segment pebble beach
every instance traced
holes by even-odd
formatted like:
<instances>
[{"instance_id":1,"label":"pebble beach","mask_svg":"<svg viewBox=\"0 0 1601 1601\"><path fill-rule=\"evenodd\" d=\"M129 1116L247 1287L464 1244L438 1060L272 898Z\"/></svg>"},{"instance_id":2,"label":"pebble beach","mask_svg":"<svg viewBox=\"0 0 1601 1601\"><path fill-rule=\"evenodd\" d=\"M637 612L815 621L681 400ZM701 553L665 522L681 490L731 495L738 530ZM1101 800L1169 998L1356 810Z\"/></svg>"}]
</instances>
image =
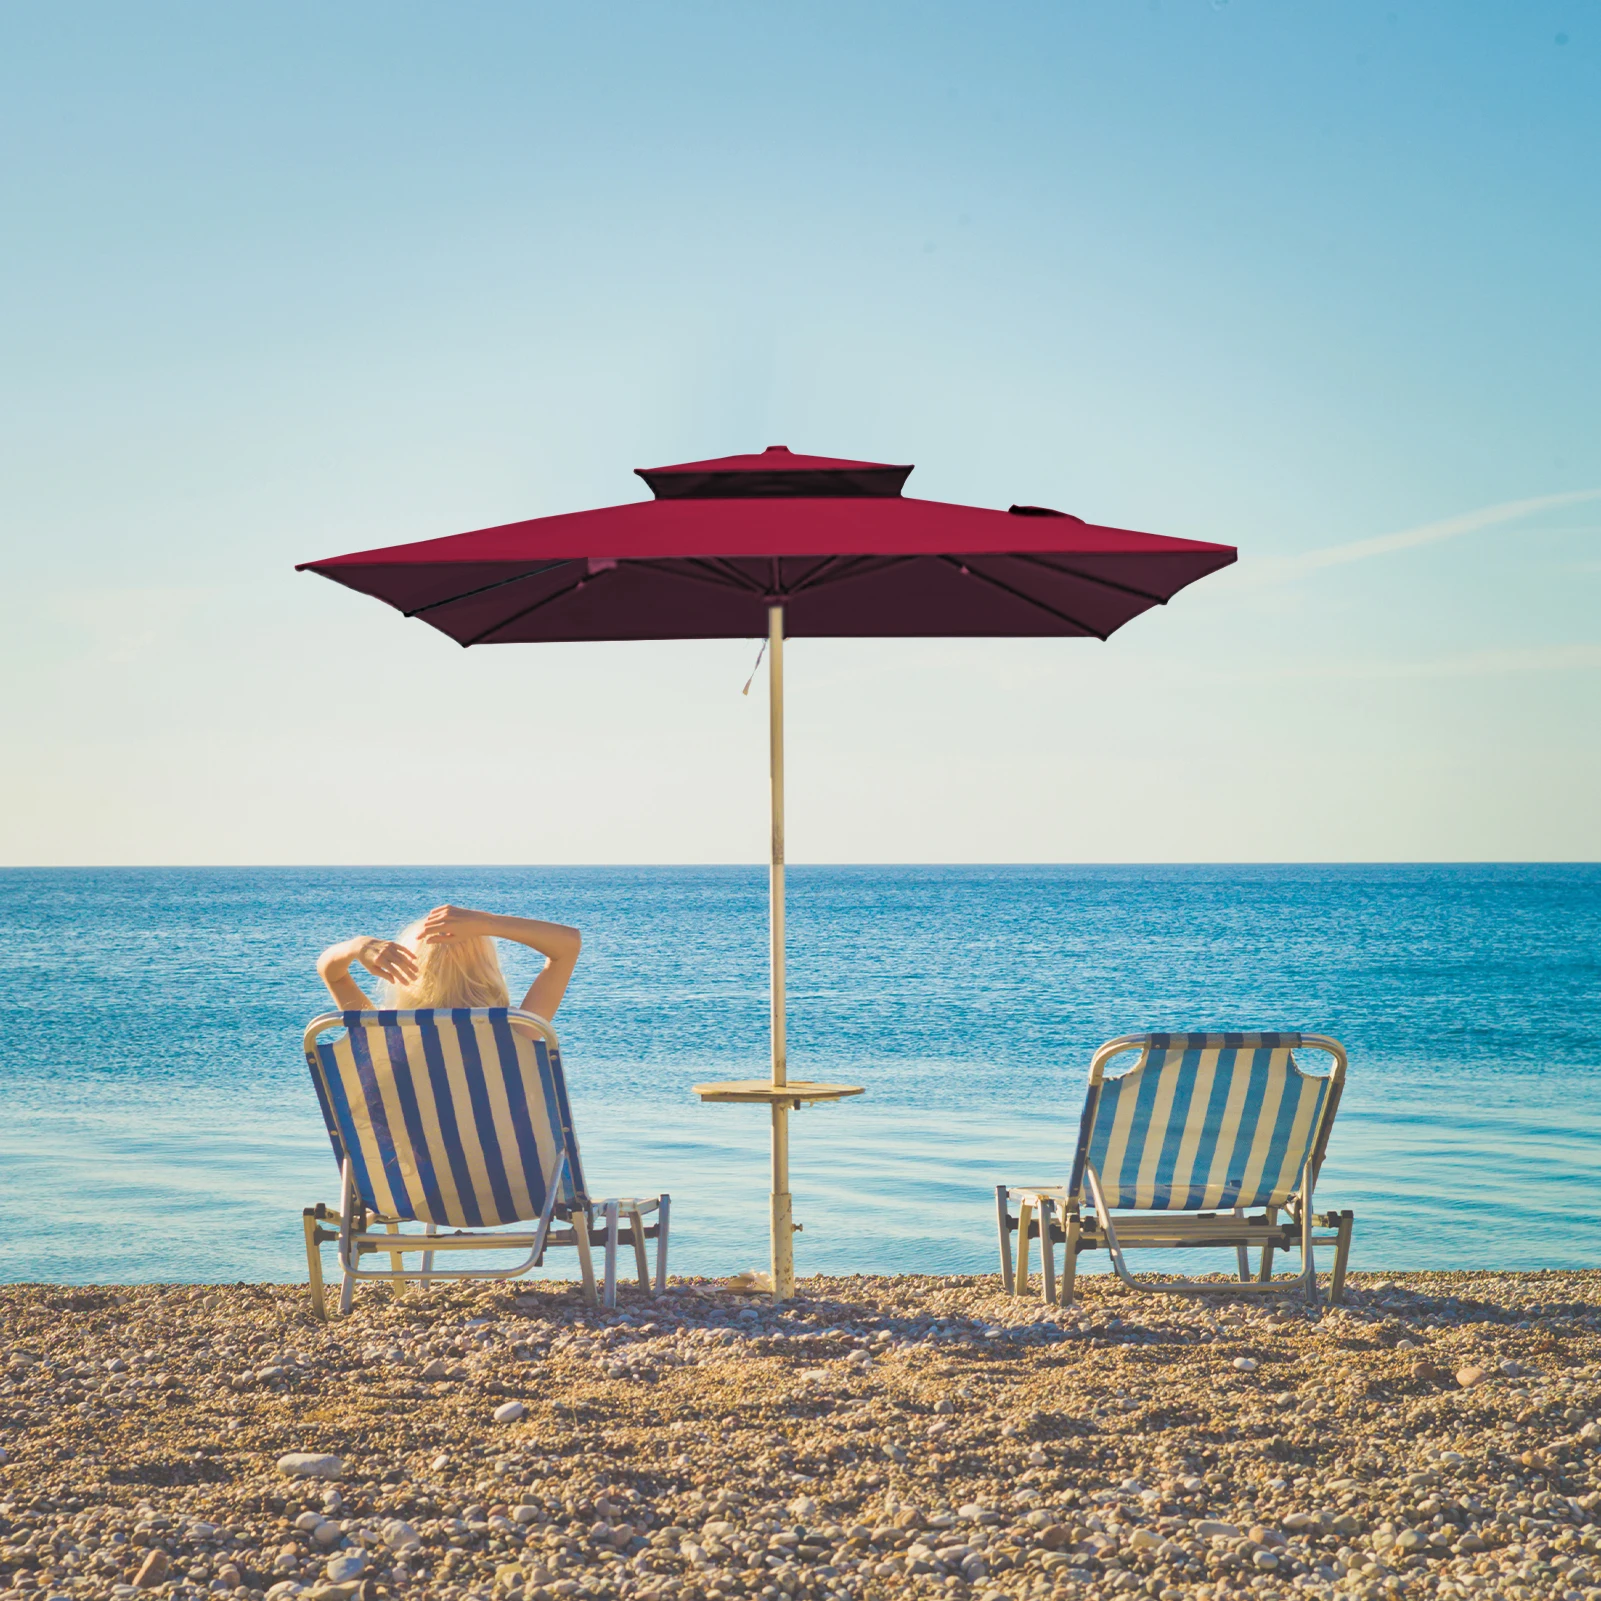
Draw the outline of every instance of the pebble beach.
<instances>
[{"instance_id":1,"label":"pebble beach","mask_svg":"<svg viewBox=\"0 0 1601 1601\"><path fill-rule=\"evenodd\" d=\"M1123 1595L1202 1601L1238 1596L1601 1597L1601 1273L1353 1275L1345 1307L1314 1313L1298 1302L1160 1299L1090 1276L1070 1309L1002 1296L995 1277L810 1278L785 1308L707 1281L676 1281L659 1298L625 1290L615 1313L589 1309L559 1283L362 1293L350 1318L319 1324L294 1285L0 1288L0 1600L230 1596L238 1601L600 1597L645 1601L916 1596L1032 1601Z\"/></svg>"}]
</instances>

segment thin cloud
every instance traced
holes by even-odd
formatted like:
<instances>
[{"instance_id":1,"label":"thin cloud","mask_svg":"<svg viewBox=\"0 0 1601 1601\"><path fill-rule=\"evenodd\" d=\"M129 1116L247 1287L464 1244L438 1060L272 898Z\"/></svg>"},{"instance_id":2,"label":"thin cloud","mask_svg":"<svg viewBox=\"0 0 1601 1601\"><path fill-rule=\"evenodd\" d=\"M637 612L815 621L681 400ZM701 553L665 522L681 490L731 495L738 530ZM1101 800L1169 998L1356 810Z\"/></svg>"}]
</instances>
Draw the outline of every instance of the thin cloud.
<instances>
[{"instance_id":1,"label":"thin cloud","mask_svg":"<svg viewBox=\"0 0 1601 1601\"><path fill-rule=\"evenodd\" d=\"M1555 509L1601 499L1601 489L1554 494L1486 507L1461 515L1393 533L1322 548L1293 557L1262 563L1258 570L1262 578L1281 582L1327 567L1359 561L1446 540Z\"/></svg>"}]
</instances>

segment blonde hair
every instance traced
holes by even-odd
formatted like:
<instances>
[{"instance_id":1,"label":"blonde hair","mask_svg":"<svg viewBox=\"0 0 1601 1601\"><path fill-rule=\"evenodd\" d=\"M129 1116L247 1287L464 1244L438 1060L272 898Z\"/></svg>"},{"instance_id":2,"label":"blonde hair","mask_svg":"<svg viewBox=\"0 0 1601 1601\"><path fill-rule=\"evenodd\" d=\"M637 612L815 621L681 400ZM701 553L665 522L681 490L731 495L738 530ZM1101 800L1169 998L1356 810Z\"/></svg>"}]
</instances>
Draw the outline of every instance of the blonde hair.
<instances>
[{"instance_id":1,"label":"blonde hair","mask_svg":"<svg viewBox=\"0 0 1601 1601\"><path fill-rule=\"evenodd\" d=\"M417 937L423 924L418 920L401 931L396 940L414 952L419 972L411 985L386 985L389 1005L399 1009L508 1007L509 995L493 940L485 935L422 943Z\"/></svg>"}]
</instances>

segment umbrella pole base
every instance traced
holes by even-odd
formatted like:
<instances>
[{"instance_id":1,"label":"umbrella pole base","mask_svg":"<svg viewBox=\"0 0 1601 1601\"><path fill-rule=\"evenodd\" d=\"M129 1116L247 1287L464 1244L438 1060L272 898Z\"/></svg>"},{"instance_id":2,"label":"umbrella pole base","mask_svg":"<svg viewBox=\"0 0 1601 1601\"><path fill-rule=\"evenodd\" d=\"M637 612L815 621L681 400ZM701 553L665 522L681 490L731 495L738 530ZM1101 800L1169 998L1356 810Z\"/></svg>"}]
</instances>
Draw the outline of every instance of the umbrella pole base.
<instances>
[{"instance_id":1,"label":"umbrella pole base","mask_svg":"<svg viewBox=\"0 0 1601 1601\"><path fill-rule=\"evenodd\" d=\"M792 1199L790 1191L775 1192L770 1195L771 1216L772 1270L773 1295L776 1302L788 1301L793 1298L795 1282L793 1242Z\"/></svg>"}]
</instances>

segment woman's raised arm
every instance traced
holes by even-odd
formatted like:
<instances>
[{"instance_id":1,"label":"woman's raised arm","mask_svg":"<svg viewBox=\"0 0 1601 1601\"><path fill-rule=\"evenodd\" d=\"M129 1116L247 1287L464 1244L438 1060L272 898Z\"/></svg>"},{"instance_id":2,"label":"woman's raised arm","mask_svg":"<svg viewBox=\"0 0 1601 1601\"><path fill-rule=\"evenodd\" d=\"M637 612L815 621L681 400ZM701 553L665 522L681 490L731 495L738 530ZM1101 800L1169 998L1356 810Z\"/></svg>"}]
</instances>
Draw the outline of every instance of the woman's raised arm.
<instances>
[{"instance_id":1,"label":"woman's raised arm","mask_svg":"<svg viewBox=\"0 0 1601 1601\"><path fill-rule=\"evenodd\" d=\"M520 1006L548 1020L552 1020L573 974L581 949L581 936L577 928L535 919L487 913L448 905L435 908L423 922L418 938L423 941L444 940L459 937L485 936L510 940L537 951L547 959L543 969L528 990Z\"/></svg>"},{"instance_id":2,"label":"woman's raised arm","mask_svg":"<svg viewBox=\"0 0 1601 1601\"><path fill-rule=\"evenodd\" d=\"M373 1002L349 974L351 963L357 962L382 980L405 985L417 977L417 964L413 952L396 942L365 936L356 936L324 950L318 960L317 967L319 975L335 1001L344 1010L372 1010Z\"/></svg>"}]
</instances>

